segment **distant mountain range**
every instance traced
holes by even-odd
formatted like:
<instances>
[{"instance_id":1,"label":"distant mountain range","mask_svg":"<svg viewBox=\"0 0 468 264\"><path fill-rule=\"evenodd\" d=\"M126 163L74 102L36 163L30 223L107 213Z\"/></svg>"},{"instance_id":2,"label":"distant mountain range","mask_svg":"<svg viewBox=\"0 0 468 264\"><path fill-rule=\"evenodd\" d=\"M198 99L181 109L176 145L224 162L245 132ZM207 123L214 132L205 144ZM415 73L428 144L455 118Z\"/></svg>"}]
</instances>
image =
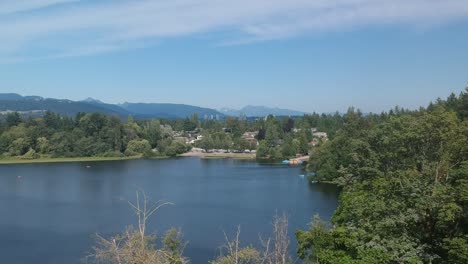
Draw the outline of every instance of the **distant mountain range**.
<instances>
[{"instance_id":1,"label":"distant mountain range","mask_svg":"<svg viewBox=\"0 0 468 264\"><path fill-rule=\"evenodd\" d=\"M175 119L187 117L197 113L201 119L221 119L227 116L237 116L244 115L248 117L262 117L271 114L278 116L301 116L305 112L276 108L270 108L262 106L247 106L239 110L225 109L218 111L214 109L182 104L160 103L136 103L108 104L96 99L89 97L81 101L75 101L64 99L45 98L38 96L23 96L13 93L0 93L0 114L4 114L10 111L15 111L20 112L24 115L40 116L47 111L53 112L68 116L74 116L80 112L90 113L95 112L118 116L124 118L131 115L137 118L162 118Z\"/></svg>"},{"instance_id":2,"label":"distant mountain range","mask_svg":"<svg viewBox=\"0 0 468 264\"><path fill-rule=\"evenodd\" d=\"M45 98L38 96L22 96L18 94L10 93L0 93L0 114L10 111L15 111L20 112L25 115L29 114L35 116L40 115L47 111L58 113L62 115L73 116L80 112L90 113L95 112L119 116L124 118L131 115L137 118L169 118L173 119L180 118L184 118L192 115L197 112L200 118L214 118L216 117L221 118L225 116L217 110L195 106L178 104L156 103L135 103L113 104L108 104L96 99L90 98L80 101L75 101L64 99Z\"/></svg>"},{"instance_id":3,"label":"distant mountain range","mask_svg":"<svg viewBox=\"0 0 468 264\"><path fill-rule=\"evenodd\" d=\"M189 105L182 104L160 103L125 103L123 104L119 104L118 106L130 112L134 113L138 115L153 116L167 118L184 118L192 115L196 112L200 118L204 119L208 118L210 119L217 118L221 118L225 115L213 109Z\"/></svg>"},{"instance_id":4,"label":"distant mountain range","mask_svg":"<svg viewBox=\"0 0 468 264\"><path fill-rule=\"evenodd\" d=\"M122 117L130 115L131 113L120 107L114 108L113 105L88 103L83 101L78 102L65 99L57 99L45 98L38 96L23 96L16 94L0 94L0 112L11 111L15 111L20 112L26 115L29 113L34 116L39 115L45 111L49 111L69 116L73 116L80 112L98 112L113 115L117 115Z\"/></svg>"},{"instance_id":5,"label":"distant mountain range","mask_svg":"<svg viewBox=\"0 0 468 264\"><path fill-rule=\"evenodd\" d=\"M307 113L303 112L294 110L278 108L273 108L262 106L256 106L248 105L239 110L235 109L223 108L219 110L222 113L229 116L239 116L243 115L249 117L262 117L270 115L281 116L301 116Z\"/></svg>"}]
</instances>

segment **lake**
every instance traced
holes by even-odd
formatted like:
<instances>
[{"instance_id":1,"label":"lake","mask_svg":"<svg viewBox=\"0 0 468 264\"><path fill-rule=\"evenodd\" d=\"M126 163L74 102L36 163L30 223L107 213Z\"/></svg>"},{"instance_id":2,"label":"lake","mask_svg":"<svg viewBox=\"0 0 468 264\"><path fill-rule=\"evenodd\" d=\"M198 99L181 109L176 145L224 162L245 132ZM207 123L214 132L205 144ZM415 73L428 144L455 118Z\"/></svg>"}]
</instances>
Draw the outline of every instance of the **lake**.
<instances>
[{"instance_id":1,"label":"lake","mask_svg":"<svg viewBox=\"0 0 468 264\"><path fill-rule=\"evenodd\" d=\"M314 214L319 214L324 219L329 219L337 206L338 190L335 186L323 184L309 184L307 180L298 176L303 173L300 167L295 167L260 164L254 161L223 159L178 158L163 160L134 160L110 162L0 165L0 254L2 263L45 263L49 264L82 263L81 259L89 253L96 233L107 236L123 231L127 225L136 223L136 219L127 201L135 201L135 192L141 188L153 201L162 200L174 203L161 209L150 219L148 230L159 235L172 226L181 228L188 243L184 254L194 263L205 263L219 254L219 248L224 242L223 231L232 236L240 224L242 245L257 244L259 236L267 237L271 232L272 218L276 211L287 213L293 251L295 246L294 229L305 229Z\"/></svg>"}]
</instances>

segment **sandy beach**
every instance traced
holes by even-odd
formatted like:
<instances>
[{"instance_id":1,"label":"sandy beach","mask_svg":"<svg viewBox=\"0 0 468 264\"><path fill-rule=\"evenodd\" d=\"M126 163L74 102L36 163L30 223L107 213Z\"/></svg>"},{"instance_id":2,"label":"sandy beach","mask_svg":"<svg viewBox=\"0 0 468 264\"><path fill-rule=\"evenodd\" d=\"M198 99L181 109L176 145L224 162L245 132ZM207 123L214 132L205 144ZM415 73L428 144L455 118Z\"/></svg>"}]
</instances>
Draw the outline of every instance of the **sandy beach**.
<instances>
[{"instance_id":1,"label":"sandy beach","mask_svg":"<svg viewBox=\"0 0 468 264\"><path fill-rule=\"evenodd\" d=\"M227 158L248 159L255 159L257 154L253 153L229 153L215 152L207 153L209 152L195 151L193 150L186 153L180 155L178 156L186 157L190 157L211 158Z\"/></svg>"}]
</instances>

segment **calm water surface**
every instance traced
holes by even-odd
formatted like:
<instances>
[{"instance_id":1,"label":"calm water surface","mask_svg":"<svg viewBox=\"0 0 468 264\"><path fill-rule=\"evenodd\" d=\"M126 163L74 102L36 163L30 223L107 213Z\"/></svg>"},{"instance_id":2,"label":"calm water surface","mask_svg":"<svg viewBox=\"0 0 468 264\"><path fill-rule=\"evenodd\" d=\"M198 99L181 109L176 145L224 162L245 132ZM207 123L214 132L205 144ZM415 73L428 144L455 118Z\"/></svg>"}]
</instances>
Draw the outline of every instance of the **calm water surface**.
<instances>
[{"instance_id":1,"label":"calm water surface","mask_svg":"<svg viewBox=\"0 0 468 264\"><path fill-rule=\"evenodd\" d=\"M289 216L291 236L296 228L306 228L312 216L317 213L328 220L337 206L338 189L329 185L309 185L307 180L299 177L302 168L264 165L251 161L221 160L207 160L195 158L180 158L167 160L138 160L113 162L13 165L0 165L0 249L1 263L45 263L49 264L82 263L81 259L89 252L93 241L92 235L98 233L107 236L120 232L129 224L135 224L135 218L126 201L135 201L135 191L142 188L154 200L171 201L174 205L164 207L150 221L149 230L159 235L172 226L180 227L189 243L185 252L193 263L205 263L217 255L219 246L223 244L223 231L233 235L237 226L241 225L241 239L244 244L256 244L260 233L265 237L270 233L272 217L276 211L285 213Z\"/></svg>"}]
</instances>

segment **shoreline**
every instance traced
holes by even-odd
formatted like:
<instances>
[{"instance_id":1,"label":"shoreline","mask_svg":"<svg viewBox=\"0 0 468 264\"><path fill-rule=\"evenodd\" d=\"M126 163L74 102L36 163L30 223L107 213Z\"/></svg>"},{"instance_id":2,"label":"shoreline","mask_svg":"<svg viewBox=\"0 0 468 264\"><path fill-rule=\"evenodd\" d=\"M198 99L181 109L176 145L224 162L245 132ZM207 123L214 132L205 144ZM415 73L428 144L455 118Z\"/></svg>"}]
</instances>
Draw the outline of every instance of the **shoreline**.
<instances>
[{"instance_id":1,"label":"shoreline","mask_svg":"<svg viewBox=\"0 0 468 264\"><path fill-rule=\"evenodd\" d=\"M78 157L56 158L51 158L47 157L35 159L4 158L2 160L0 157L0 165L28 164L53 163L61 163L84 162L116 161L130 160L143 159L143 156L134 156L130 157ZM191 151L175 156L178 157L197 157L201 159L225 159L232 158L230 159L256 160L256 153L215 153L197 152ZM147 159L165 159L170 157L151 157Z\"/></svg>"},{"instance_id":2,"label":"shoreline","mask_svg":"<svg viewBox=\"0 0 468 264\"><path fill-rule=\"evenodd\" d=\"M134 156L132 157L82 157L60 158L49 158L27 159L20 159L14 158L4 159L0 159L0 165L26 164L47 163L60 163L83 162L90 162L111 161L132 160L142 158L139 156Z\"/></svg>"},{"instance_id":3,"label":"shoreline","mask_svg":"<svg viewBox=\"0 0 468 264\"><path fill-rule=\"evenodd\" d=\"M214 159L218 158L220 159L224 158L243 159L256 159L256 154L254 153L215 153L197 152L191 151L186 153L178 155L178 157L198 157L204 159Z\"/></svg>"}]
</instances>

